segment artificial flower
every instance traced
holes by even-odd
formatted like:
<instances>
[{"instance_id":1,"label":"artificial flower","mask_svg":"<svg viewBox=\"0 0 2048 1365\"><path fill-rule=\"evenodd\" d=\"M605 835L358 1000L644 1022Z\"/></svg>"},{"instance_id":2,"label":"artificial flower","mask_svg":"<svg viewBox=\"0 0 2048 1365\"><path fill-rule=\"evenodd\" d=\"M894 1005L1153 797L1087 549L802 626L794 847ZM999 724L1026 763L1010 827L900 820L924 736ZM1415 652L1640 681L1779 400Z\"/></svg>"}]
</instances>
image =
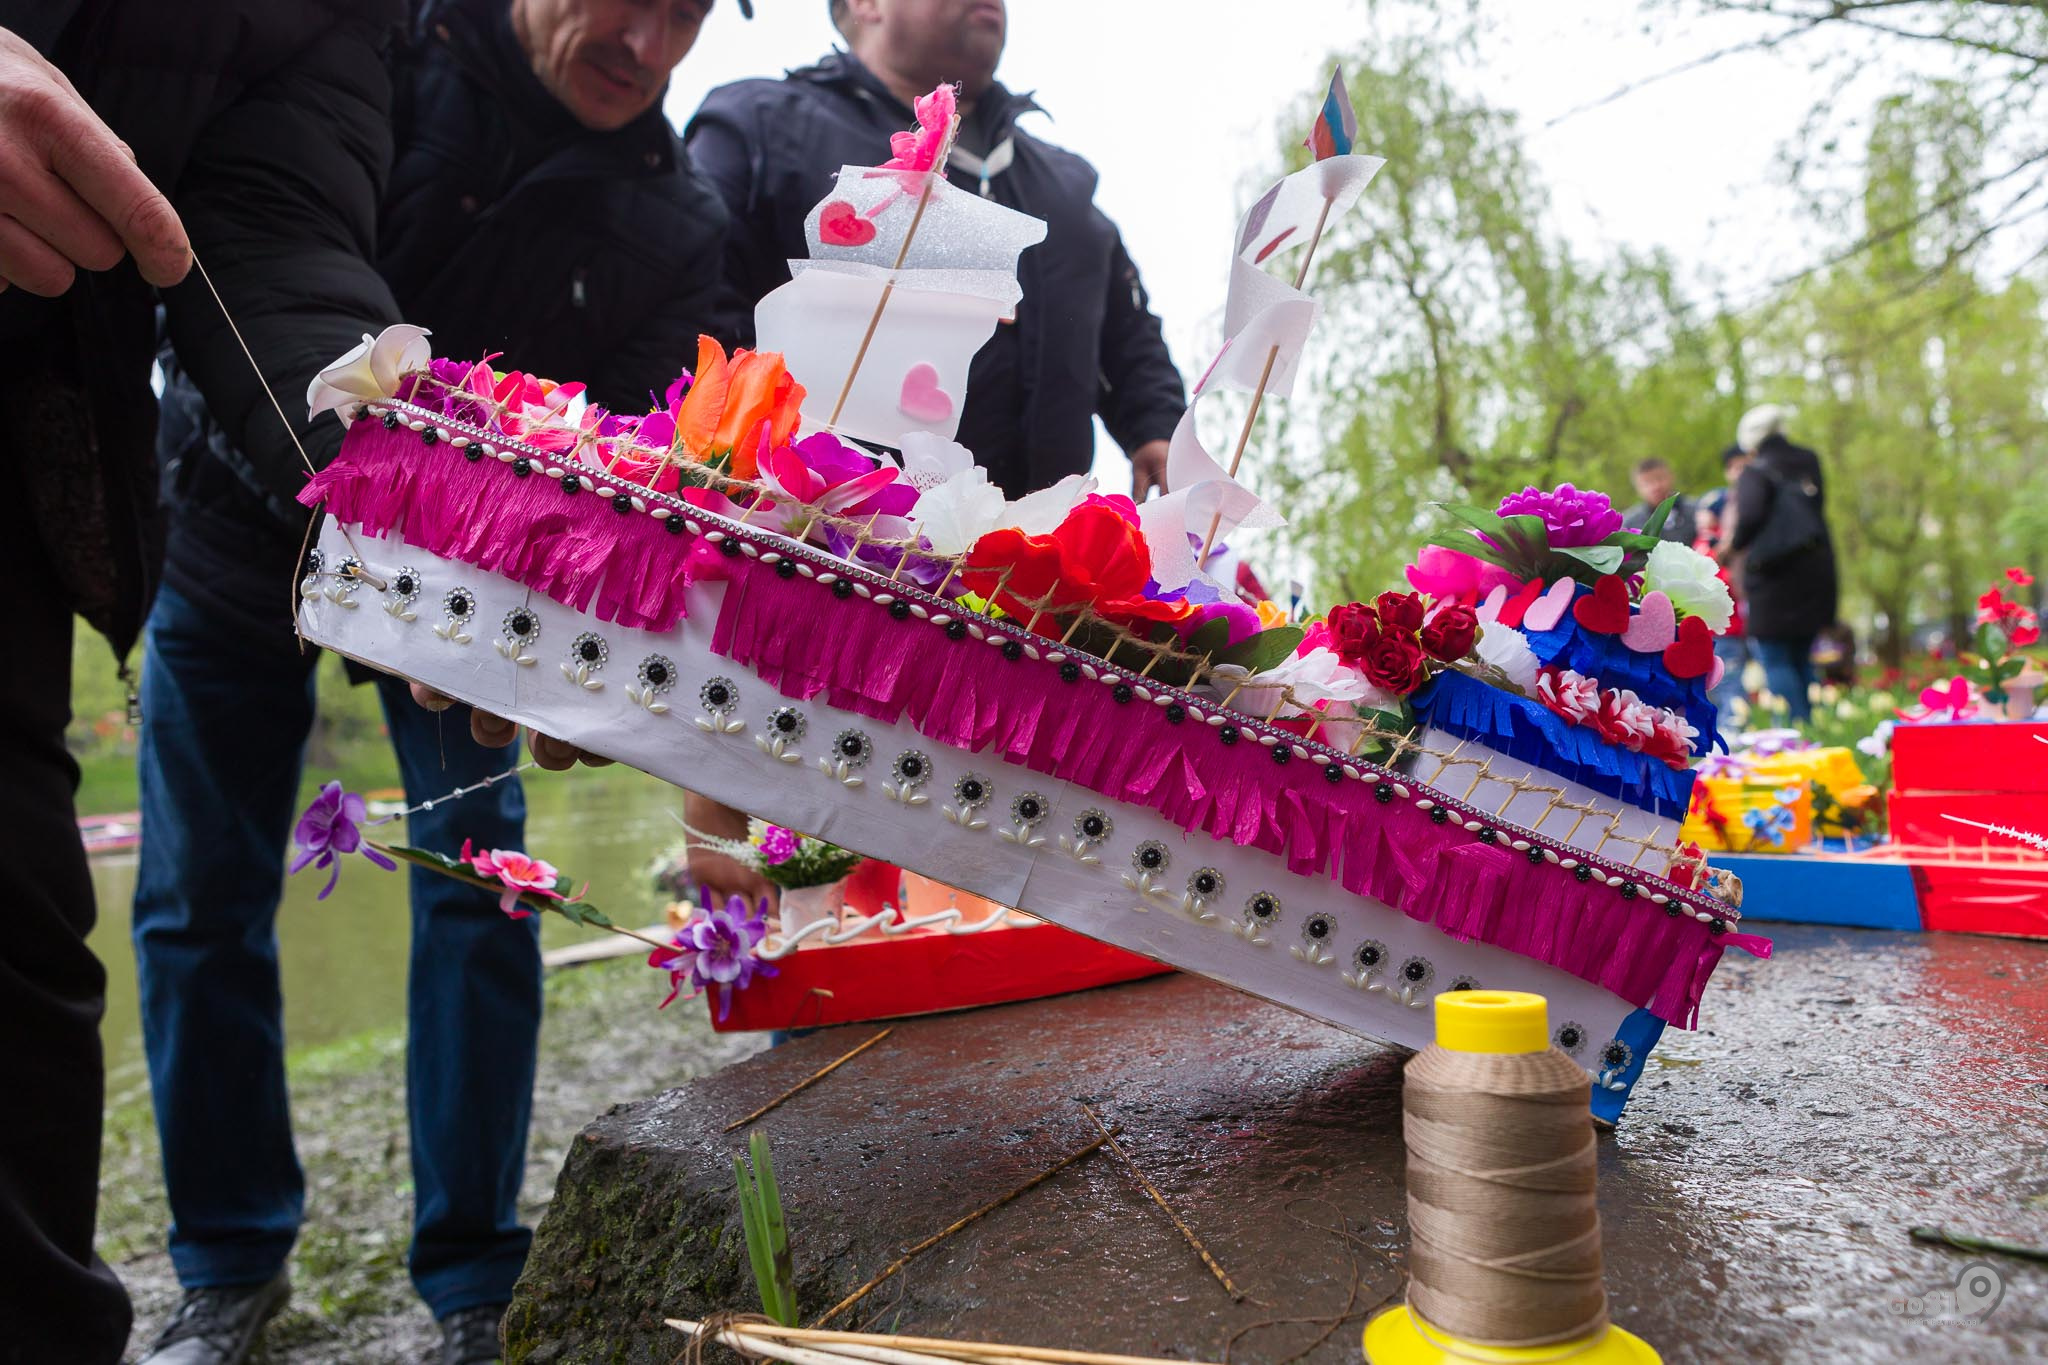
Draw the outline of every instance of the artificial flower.
<instances>
[{"instance_id":1,"label":"artificial flower","mask_svg":"<svg viewBox=\"0 0 2048 1365\"><path fill-rule=\"evenodd\" d=\"M1483 663L1496 670L1510 683L1526 694L1535 688L1540 662L1520 631L1495 622L1483 626L1472 649Z\"/></svg>"},{"instance_id":2,"label":"artificial flower","mask_svg":"<svg viewBox=\"0 0 2048 1365\"><path fill-rule=\"evenodd\" d=\"M913 110L917 125L912 131L891 133L891 158L877 170L899 172L898 182L906 192L917 193L921 176L934 170L951 134L957 108L957 95L954 85L942 84L926 95L913 100Z\"/></svg>"},{"instance_id":3,"label":"artificial flower","mask_svg":"<svg viewBox=\"0 0 2048 1365\"><path fill-rule=\"evenodd\" d=\"M770 865L779 865L794 857L799 847L799 837L788 829L772 824L766 826L759 843L762 860Z\"/></svg>"},{"instance_id":4,"label":"artificial flower","mask_svg":"<svg viewBox=\"0 0 2048 1365\"><path fill-rule=\"evenodd\" d=\"M374 337L366 332L358 345L316 373L307 388L308 420L328 411L340 411L345 425L351 424L356 406L363 401L395 397L406 374L427 368L432 358L426 339L431 333L409 323L390 324Z\"/></svg>"},{"instance_id":5,"label":"artificial flower","mask_svg":"<svg viewBox=\"0 0 2048 1365\"><path fill-rule=\"evenodd\" d=\"M919 530L937 554L952 556L965 553L978 539L999 527L1006 504L1002 490L990 482L985 468L976 465L949 477L937 485L923 488L917 505Z\"/></svg>"},{"instance_id":6,"label":"artificial flower","mask_svg":"<svg viewBox=\"0 0 2048 1365\"><path fill-rule=\"evenodd\" d=\"M1426 654L1414 635L1383 629L1367 647L1355 665L1372 684L1398 697L1407 697L1421 687L1428 679L1430 671Z\"/></svg>"},{"instance_id":7,"label":"artificial flower","mask_svg":"<svg viewBox=\"0 0 2048 1365\"><path fill-rule=\"evenodd\" d=\"M1500 516L1534 515L1543 521L1548 535L1548 544L1553 549L1598 545L1623 527L1621 514L1614 510L1608 495L1592 490L1578 490L1568 482L1548 492L1531 486L1502 499L1495 511Z\"/></svg>"},{"instance_id":8,"label":"artificial flower","mask_svg":"<svg viewBox=\"0 0 2048 1365\"><path fill-rule=\"evenodd\" d=\"M1716 635L1726 631L1733 617L1733 599L1719 567L1711 558L1685 545L1661 540L1649 551L1643 577L1643 591L1664 592L1678 616L1698 616Z\"/></svg>"},{"instance_id":9,"label":"artificial flower","mask_svg":"<svg viewBox=\"0 0 2048 1365\"><path fill-rule=\"evenodd\" d=\"M2014 584L2021 587L2033 586L2035 577L2021 568L2016 566L2005 569L2005 576Z\"/></svg>"},{"instance_id":10,"label":"artificial flower","mask_svg":"<svg viewBox=\"0 0 2048 1365\"><path fill-rule=\"evenodd\" d=\"M704 463L730 458L730 472L735 478L750 479L757 476L760 449L775 450L786 447L796 430L805 389L789 375L781 354L736 350L729 359L717 340L701 335L694 381L675 409L674 421L677 438L690 456Z\"/></svg>"},{"instance_id":11,"label":"artificial flower","mask_svg":"<svg viewBox=\"0 0 2048 1365\"><path fill-rule=\"evenodd\" d=\"M363 796L345 791L339 781L328 781L300 817L294 830L293 841L300 851L287 869L293 875L310 864L331 870L329 879L316 898L325 900L338 882L340 856L360 850L370 861L387 870L394 870L397 864L362 839L359 827L365 820L366 808Z\"/></svg>"},{"instance_id":12,"label":"artificial flower","mask_svg":"<svg viewBox=\"0 0 2048 1365\"><path fill-rule=\"evenodd\" d=\"M1419 594L1384 592L1377 596L1372 607L1382 629L1412 635L1422 628L1426 615L1426 607Z\"/></svg>"},{"instance_id":13,"label":"artificial flower","mask_svg":"<svg viewBox=\"0 0 2048 1365\"><path fill-rule=\"evenodd\" d=\"M1586 723L1598 712L1600 705L1600 690L1596 681L1571 670L1552 667L1541 670L1536 681L1537 699L1555 714L1574 724Z\"/></svg>"},{"instance_id":14,"label":"artificial flower","mask_svg":"<svg viewBox=\"0 0 2048 1365\"><path fill-rule=\"evenodd\" d=\"M1272 629L1289 623L1293 618L1290 610L1261 596L1254 605L1259 617L1261 630Z\"/></svg>"},{"instance_id":15,"label":"artificial flower","mask_svg":"<svg viewBox=\"0 0 2048 1365\"><path fill-rule=\"evenodd\" d=\"M1599 708L1590 719L1591 725L1607 743L1641 753L1656 728L1651 709L1644 705L1631 689L1613 689L1601 692Z\"/></svg>"},{"instance_id":16,"label":"artificial flower","mask_svg":"<svg viewBox=\"0 0 2048 1365\"><path fill-rule=\"evenodd\" d=\"M1301 714L1304 708L1328 702L1356 702L1368 696L1368 683L1331 651L1320 649L1288 658L1275 667L1254 675L1239 665L1220 665L1210 670L1207 685L1220 696L1235 693L1234 705L1240 710L1254 714L1283 716Z\"/></svg>"},{"instance_id":17,"label":"artificial flower","mask_svg":"<svg viewBox=\"0 0 2048 1365\"><path fill-rule=\"evenodd\" d=\"M1222 619L1229 623L1224 647L1234 646L1260 632L1265 627L1256 608L1237 601L1219 600L1194 605L1188 617L1177 624L1176 629L1184 640L1190 638L1213 620ZM1303 646L1297 648L1297 653L1307 652L1308 642L1304 639Z\"/></svg>"},{"instance_id":18,"label":"artificial flower","mask_svg":"<svg viewBox=\"0 0 2048 1365\"><path fill-rule=\"evenodd\" d=\"M922 492L979 469L971 452L959 443L922 430L904 432L900 439L900 448L903 482Z\"/></svg>"},{"instance_id":19,"label":"artificial flower","mask_svg":"<svg viewBox=\"0 0 2048 1365\"><path fill-rule=\"evenodd\" d=\"M773 495L817 514L855 519L877 516L901 516L917 504L917 490L899 482L900 470L890 465L879 465L829 432L816 432L793 445L770 447L766 430L759 439L761 450L757 471L761 482ZM810 519L798 514L795 525L807 525Z\"/></svg>"},{"instance_id":20,"label":"artificial flower","mask_svg":"<svg viewBox=\"0 0 2048 1365\"><path fill-rule=\"evenodd\" d=\"M1150 552L1140 529L1111 504L1083 501L1047 535L1029 535L1011 528L1000 528L981 537L971 549L959 577L970 589L994 600L1005 612L1027 622L1044 615L1085 606L1113 624L1128 625L1139 620L1174 623L1183 620L1194 610L1184 601L1148 600L1143 591L1150 578Z\"/></svg>"},{"instance_id":21,"label":"artificial flower","mask_svg":"<svg viewBox=\"0 0 2048 1365\"><path fill-rule=\"evenodd\" d=\"M1327 616L1327 626L1331 641L1330 647L1348 663L1357 664L1361 662L1367 650L1377 638L1380 630L1378 616L1372 608L1356 603L1334 606Z\"/></svg>"},{"instance_id":22,"label":"artificial flower","mask_svg":"<svg viewBox=\"0 0 2048 1365\"><path fill-rule=\"evenodd\" d=\"M522 895L534 895L559 900L564 898L556 888L561 879L558 871L550 864L518 850L492 850L473 853L470 840L465 840L459 860L467 863L482 877L498 881L503 888L498 907L512 919L528 918L532 912L521 908L518 903Z\"/></svg>"},{"instance_id":23,"label":"artificial flower","mask_svg":"<svg viewBox=\"0 0 2048 1365\"><path fill-rule=\"evenodd\" d=\"M1460 602L1448 602L1439 605L1424 623L1419 633L1419 642L1430 656L1442 662L1453 663L1464 658L1472 651L1478 631L1478 619L1472 607Z\"/></svg>"},{"instance_id":24,"label":"artificial flower","mask_svg":"<svg viewBox=\"0 0 2048 1365\"><path fill-rule=\"evenodd\" d=\"M710 893L705 890L701 907L673 937L671 946L654 949L647 959L649 966L668 971L672 988L657 1008L664 1008L676 999L687 980L695 993L715 988L718 996L717 1015L721 1021L728 1014L732 990L745 988L757 976L776 976L776 968L755 955L766 934L767 899L763 897L751 912L743 895L731 895L723 909L713 909Z\"/></svg>"},{"instance_id":25,"label":"artificial flower","mask_svg":"<svg viewBox=\"0 0 2048 1365\"><path fill-rule=\"evenodd\" d=\"M1405 572L1411 587L1436 600L1455 600L1474 603L1484 598L1497 586L1506 586L1511 593L1521 588L1521 581L1505 569L1468 554L1442 546L1425 546Z\"/></svg>"}]
</instances>

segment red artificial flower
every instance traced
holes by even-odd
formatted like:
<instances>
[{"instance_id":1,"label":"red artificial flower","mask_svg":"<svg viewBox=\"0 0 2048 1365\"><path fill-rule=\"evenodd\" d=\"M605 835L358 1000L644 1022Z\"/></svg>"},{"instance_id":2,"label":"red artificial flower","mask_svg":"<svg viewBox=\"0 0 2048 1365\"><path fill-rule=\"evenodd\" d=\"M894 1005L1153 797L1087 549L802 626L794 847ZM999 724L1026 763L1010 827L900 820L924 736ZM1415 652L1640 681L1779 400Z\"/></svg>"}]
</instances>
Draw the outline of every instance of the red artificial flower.
<instances>
[{"instance_id":1,"label":"red artificial flower","mask_svg":"<svg viewBox=\"0 0 2048 1365\"><path fill-rule=\"evenodd\" d=\"M1472 649L1478 634L1478 621L1473 608L1459 601L1441 605L1421 629L1419 637L1422 647L1433 657L1445 663L1453 663L1465 657Z\"/></svg>"},{"instance_id":2,"label":"red artificial flower","mask_svg":"<svg viewBox=\"0 0 2048 1365\"><path fill-rule=\"evenodd\" d=\"M1357 602L1333 607L1327 616L1331 647L1346 664L1359 665L1380 633L1379 621L1373 609Z\"/></svg>"},{"instance_id":3,"label":"red artificial flower","mask_svg":"<svg viewBox=\"0 0 2048 1365\"><path fill-rule=\"evenodd\" d=\"M1409 696L1427 681L1429 673L1426 657L1415 636L1382 629L1368 647L1357 665L1373 685L1398 696Z\"/></svg>"},{"instance_id":4,"label":"red artificial flower","mask_svg":"<svg viewBox=\"0 0 2048 1365\"><path fill-rule=\"evenodd\" d=\"M1151 576L1150 554L1139 527L1125 519L1119 508L1104 502L1087 502L1075 508L1048 536L1029 536L1009 527L982 536L970 550L961 575L962 582L1020 620L1085 605L1113 624L1129 625L1138 620L1176 622L1194 610L1185 600L1159 601L1146 598L1144 589Z\"/></svg>"},{"instance_id":5,"label":"red artificial flower","mask_svg":"<svg viewBox=\"0 0 2048 1365\"><path fill-rule=\"evenodd\" d=\"M2016 604L2005 601L2001 588L1993 587L1980 597L1977 602L1978 610L1977 620L1979 624L1994 624L2007 618L2018 609Z\"/></svg>"},{"instance_id":6,"label":"red artificial flower","mask_svg":"<svg viewBox=\"0 0 2048 1365\"><path fill-rule=\"evenodd\" d=\"M2005 576L2015 585L2023 587L2034 585L2035 578L2020 567L2010 567L2005 570Z\"/></svg>"},{"instance_id":7,"label":"red artificial flower","mask_svg":"<svg viewBox=\"0 0 2048 1365\"><path fill-rule=\"evenodd\" d=\"M2007 624L2006 631L2010 645L2014 648L2028 648L2039 642L2041 634L2037 618L2031 613L2027 613Z\"/></svg>"},{"instance_id":8,"label":"red artificial flower","mask_svg":"<svg viewBox=\"0 0 2048 1365\"><path fill-rule=\"evenodd\" d=\"M1376 598L1373 608L1383 630L1413 635L1422 629L1426 612L1425 604L1418 593L1402 594L1385 591Z\"/></svg>"}]
</instances>

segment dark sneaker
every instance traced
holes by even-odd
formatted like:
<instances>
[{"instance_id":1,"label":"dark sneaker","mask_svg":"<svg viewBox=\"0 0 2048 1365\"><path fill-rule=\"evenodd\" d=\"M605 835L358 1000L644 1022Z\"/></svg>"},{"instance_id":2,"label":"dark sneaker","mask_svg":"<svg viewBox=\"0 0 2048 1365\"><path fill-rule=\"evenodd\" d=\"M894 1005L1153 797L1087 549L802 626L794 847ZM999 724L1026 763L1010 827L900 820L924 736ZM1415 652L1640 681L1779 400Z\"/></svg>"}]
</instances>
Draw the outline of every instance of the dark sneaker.
<instances>
[{"instance_id":1,"label":"dark sneaker","mask_svg":"<svg viewBox=\"0 0 2048 1365\"><path fill-rule=\"evenodd\" d=\"M267 1322L281 1310L289 1297L289 1276L282 1270L273 1280L261 1285L206 1288L186 1291L171 1319L138 1365L239 1365L248 1360Z\"/></svg>"},{"instance_id":2,"label":"dark sneaker","mask_svg":"<svg viewBox=\"0 0 2048 1365\"><path fill-rule=\"evenodd\" d=\"M509 1304L489 1304L457 1310L441 1320L443 1344L439 1365L496 1365L500 1360L500 1327Z\"/></svg>"}]
</instances>

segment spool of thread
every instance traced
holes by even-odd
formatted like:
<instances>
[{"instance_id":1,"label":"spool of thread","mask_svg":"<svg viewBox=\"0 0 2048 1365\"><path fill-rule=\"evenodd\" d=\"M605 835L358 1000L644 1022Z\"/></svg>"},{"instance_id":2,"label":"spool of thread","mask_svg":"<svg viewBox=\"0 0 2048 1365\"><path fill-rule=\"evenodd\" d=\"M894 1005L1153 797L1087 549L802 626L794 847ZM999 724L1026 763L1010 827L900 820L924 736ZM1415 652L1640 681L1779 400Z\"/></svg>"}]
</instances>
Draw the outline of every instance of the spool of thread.
<instances>
[{"instance_id":1,"label":"spool of thread","mask_svg":"<svg viewBox=\"0 0 2048 1365\"><path fill-rule=\"evenodd\" d=\"M1411 1247L1408 1303L1370 1322L1365 1333L1366 1358L1377 1365L1435 1365L1439 1362L1572 1360L1590 1365L1655 1362L1660 1358L1644 1342L1608 1322L1597 1206L1597 1142L1589 1110L1590 1078L1576 1062L1550 1044L1546 1001L1530 993L1478 990L1443 993L1436 998L1437 1041L1409 1060L1404 1074L1404 1112Z\"/></svg>"}]
</instances>

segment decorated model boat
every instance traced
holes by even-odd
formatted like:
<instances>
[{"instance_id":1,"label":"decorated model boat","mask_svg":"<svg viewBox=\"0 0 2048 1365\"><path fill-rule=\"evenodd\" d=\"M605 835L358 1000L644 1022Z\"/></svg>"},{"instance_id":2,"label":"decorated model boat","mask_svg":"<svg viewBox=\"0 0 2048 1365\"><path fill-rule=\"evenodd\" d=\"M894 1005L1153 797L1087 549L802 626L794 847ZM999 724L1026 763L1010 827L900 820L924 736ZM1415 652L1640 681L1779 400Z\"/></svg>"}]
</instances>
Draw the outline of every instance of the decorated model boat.
<instances>
[{"instance_id":1,"label":"decorated model boat","mask_svg":"<svg viewBox=\"0 0 2048 1365\"><path fill-rule=\"evenodd\" d=\"M312 401L352 424L340 453L303 495L322 512L298 615L305 638L727 803L1146 957L1209 976L1366 1037L1422 1046L1436 993L1479 986L1536 991L1551 999L1558 1043L1595 1075L1594 1112L1616 1118L1664 1026L1692 1027L1707 980L1726 948L1768 949L1737 929L1736 899L1696 853L1668 847L1685 779L1598 754L1697 739L1644 711L1693 713L1700 674L1688 674L1701 614L1631 595L1622 573L1644 557L1637 539L1572 556L1541 548L1534 579L1483 557L1542 518L1508 509L1443 553L1473 567L1473 585L1382 597L1307 623L1235 594L1226 536L1282 520L1201 443L1191 408L1171 446L1168 495L1137 506L1076 478L1011 503L953 441L970 355L1017 299L1016 260L1043 225L947 185L938 167L953 123L943 91L918 104L921 126L882 167L847 167L807 223L812 259L756 310L762 351L727 356L710 341L659 411L627 418L582 403L574 386L431 356L418 329L390 329L316 379ZM1275 184L1240 224L1225 344L1193 396L1287 394L1317 309L1301 288L1314 243L1360 194L1379 161L1338 151ZM1488 705L1560 717L1591 699L1594 723L1522 728L1481 715ZM1266 272L1298 252L1293 285Z\"/></svg>"}]
</instances>

